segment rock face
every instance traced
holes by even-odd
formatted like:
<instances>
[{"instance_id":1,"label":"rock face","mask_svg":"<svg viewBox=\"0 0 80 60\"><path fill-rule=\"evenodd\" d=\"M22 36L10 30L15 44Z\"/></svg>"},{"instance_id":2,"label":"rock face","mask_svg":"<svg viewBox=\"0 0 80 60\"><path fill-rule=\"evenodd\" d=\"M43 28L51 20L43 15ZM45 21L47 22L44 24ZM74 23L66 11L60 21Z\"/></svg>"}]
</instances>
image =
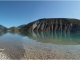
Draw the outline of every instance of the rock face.
<instances>
[{"instance_id":1,"label":"rock face","mask_svg":"<svg viewBox=\"0 0 80 60\"><path fill-rule=\"evenodd\" d=\"M76 19L64 18L43 18L45 19L40 19L36 21L30 23L21 28L20 31L49 31L58 32L56 31L61 32L75 32L80 31L80 20Z\"/></svg>"}]
</instances>

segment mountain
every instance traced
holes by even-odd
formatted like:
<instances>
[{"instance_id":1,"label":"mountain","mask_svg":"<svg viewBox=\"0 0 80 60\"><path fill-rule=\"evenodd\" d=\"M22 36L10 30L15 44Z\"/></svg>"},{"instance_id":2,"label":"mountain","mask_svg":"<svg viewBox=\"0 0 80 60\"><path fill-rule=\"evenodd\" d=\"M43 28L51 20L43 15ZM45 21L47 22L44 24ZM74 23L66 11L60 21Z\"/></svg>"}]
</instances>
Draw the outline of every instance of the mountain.
<instances>
[{"instance_id":1,"label":"mountain","mask_svg":"<svg viewBox=\"0 0 80 60\"><path fill-rule=\"evenodd\" d=\"M15 32L19 30L19 28L14 26L11 27L7 29L9 30L6 31L15 31Z\"/></svg>"},{"instance_id":2,"label":"mountain","mask_svg":"<svg viewBox=\"0 0 80 60\"><path fill-rule=\"evenodd\" d=\"M19 30L22 31L49 31L58 32L56 31L61 32L79 32L80 30L80 20L76 19L68 18L42 18L44 19L39 19L28 24L24 26Z\"/></svg>"},{"instance_id":3,"label":"mountain","mask_svg":"<svg viewBox=\"0 0 80 60\"><path fill-rule=\"evenodd\" d=\"M27 24L24 24L16 27L21 28L25 26Z\"/></svg>"},{"instance_id":4,"label":"mountain","mask_svg":"<svg viewBox=\"0 0 80 60\"><path fill-rule=\"evenodd\" d=\"M0 32L5 31L7 31L7 28L2 25L0 25Z\"/></svg>"}]
</instances>

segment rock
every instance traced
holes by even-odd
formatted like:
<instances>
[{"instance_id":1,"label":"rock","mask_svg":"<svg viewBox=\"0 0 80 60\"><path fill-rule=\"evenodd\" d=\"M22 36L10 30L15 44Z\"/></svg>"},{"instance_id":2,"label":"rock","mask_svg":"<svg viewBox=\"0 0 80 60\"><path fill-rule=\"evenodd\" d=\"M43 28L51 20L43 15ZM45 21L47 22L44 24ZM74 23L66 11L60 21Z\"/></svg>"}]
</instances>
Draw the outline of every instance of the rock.
<instances>
[{"instance_id":1,"label":"rock","mask_svg":"<svg viewBox=\"0 0 80 60\"><path fill-rule=\"evenodd\" d=\"M80 30L80 23L79 25L80 21L80 20L76 19L62 18L43 18L45 19L40 19L36 21L30 23L21 28L20 31L51 31L58 32L56 31L63 32L75 32Z\"/></svg>"}]
</instances>

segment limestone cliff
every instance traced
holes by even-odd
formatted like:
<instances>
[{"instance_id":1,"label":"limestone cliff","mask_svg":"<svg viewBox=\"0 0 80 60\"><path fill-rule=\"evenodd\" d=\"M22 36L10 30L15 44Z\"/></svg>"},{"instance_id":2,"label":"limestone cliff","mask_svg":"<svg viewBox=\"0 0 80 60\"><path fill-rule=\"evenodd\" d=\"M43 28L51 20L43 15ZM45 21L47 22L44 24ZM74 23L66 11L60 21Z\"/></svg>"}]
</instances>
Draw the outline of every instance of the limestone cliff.
<instances>
[{"instance_id":1,"label":"limestone cliff","mask_svg":"<svg viewBox=\"0 0 80 60\"><path fill-rule=\"evenodd\" d=\"M58 32L56 31L61 32L75 32L80 31L80 20L76 19L64 18L42 18L44 19L40 19L30 23L21 28L20 31L51 31Z\"/></svg>"}]
</instances>

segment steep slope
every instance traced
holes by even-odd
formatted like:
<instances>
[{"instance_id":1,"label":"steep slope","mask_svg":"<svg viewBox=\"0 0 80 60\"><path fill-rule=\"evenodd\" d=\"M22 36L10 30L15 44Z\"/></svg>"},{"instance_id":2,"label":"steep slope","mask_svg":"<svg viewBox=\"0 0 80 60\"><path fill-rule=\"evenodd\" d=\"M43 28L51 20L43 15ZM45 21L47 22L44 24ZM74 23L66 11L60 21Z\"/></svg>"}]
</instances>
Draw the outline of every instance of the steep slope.
<instances>
[{"instance_id":1,"label":"steep slope","mask_svg":"<svg viewBox=\"0 0 80 60\"><path fill-rule=\"evenodd\" d=\"M30 23L21 28L20 31L53 31L56 32L54 31L65 32L73 32L80 31L80 20L76 19L64 18L43 18L45 19L40 19Z\"/></svg>"}]
</instances>

